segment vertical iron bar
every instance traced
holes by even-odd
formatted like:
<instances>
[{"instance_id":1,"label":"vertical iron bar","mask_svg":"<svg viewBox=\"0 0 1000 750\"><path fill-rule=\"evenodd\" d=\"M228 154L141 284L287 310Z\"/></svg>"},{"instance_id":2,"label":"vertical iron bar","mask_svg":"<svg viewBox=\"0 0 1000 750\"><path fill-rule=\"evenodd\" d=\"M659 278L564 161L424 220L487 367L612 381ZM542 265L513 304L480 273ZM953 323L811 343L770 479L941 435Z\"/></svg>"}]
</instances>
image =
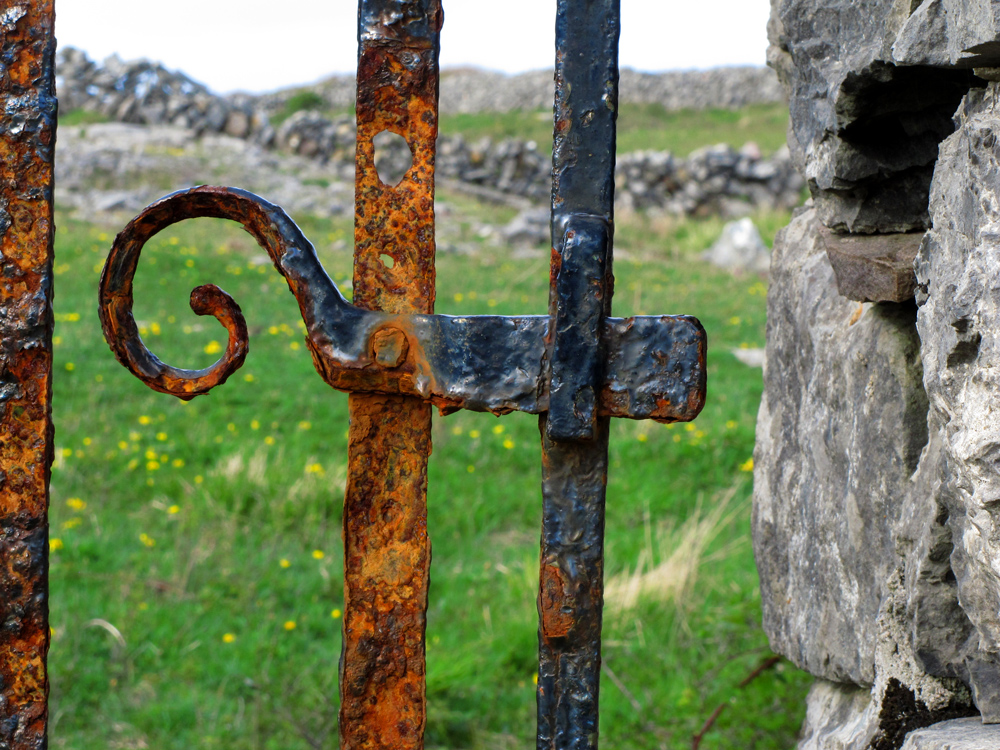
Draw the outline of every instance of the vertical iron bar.
<instances>
[{"instance_id":1,"label":"vertical iron bar","mask_svg":"<svg viewBox=\"0 0 1000 750\"><path fill-rule=\"evenodd\" d=\"M543 518L539 599L539 678L537 694L538 750L596 750L598 742L598 709L603 591L603 538L608 455L608 418L597 418L591 439L566 440L551 438L545 414L541 419ZM606 257L593 267L604 269L604 284L594 292L603 301L605 317L610 314L613 285L611 255L618 78L619 0L558 0L556 28L556 93L555 97L552 210L553 263L551 272L550 317L556 321L559 299L559 275L574 243L574 227L604 223L606 230Z\"/></svg>"},{"instance_id":2,"label":"vertical iron bar","mask_svg":"<svg viewBox=\"0 0 1000 750\"><path fill-rule=\"evenodd\" d=\"M53 434L51 413L52 329L53 157L56 131L54 0L27 0L0 3L0 255L0 515L0 680L0 747L16 750L39 750L46 746L48 677L46 661L50 638L48 620L48 540L47 513Z\"/></svg>"},{"instance_id":3,"label":"vertical iron bar","mask_svg":"<svg viewBox=\"0 0 1000 750\"><path fill-rule=\"evenodd\" d=\"M431 408L419 399L396 396L351 394L350 403L349 463L344 518L345 568L344 646L341 661L341 747L345 750L417 750L422 747L425 722L425 630L431 549L426 526L427 461L431 450ZM359 8L354 304L366 309L400 313L432 313L434 300L434 162L437 128L439 32L443 17L439 0L361 0ZM413 166L396 187L381 183L375 167L373 138L385 130L405 137L413 154ZM388 331L384 339L397 357L402 336Z\"/></svg>"}]
</instances>

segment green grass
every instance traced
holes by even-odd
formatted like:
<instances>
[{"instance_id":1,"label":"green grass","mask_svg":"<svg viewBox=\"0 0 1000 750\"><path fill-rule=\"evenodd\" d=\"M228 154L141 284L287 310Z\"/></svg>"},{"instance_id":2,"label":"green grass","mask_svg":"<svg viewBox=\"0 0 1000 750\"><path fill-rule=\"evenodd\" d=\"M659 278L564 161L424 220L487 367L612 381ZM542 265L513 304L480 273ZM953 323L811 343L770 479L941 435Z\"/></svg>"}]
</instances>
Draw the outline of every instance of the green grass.
<instances>
[{"instance_id":1,"label":"green grass","mask_svg":"<svg viewBox=\"0 0 1000 750\"><path fill-rule=\"evenodd\" d=\"M787 106L783 104L751 105L738 110L717 109L668 111L658 104L621 104L618 122L618 152L623 154L641 150L670 151L679 156L687 156L690 152L707 144L726 143L739 147L750 140L756 142L765 154L772 153L785 144L788 116ZM550 110L521 111L442 115L440 128L443 134L461 133L470 142L485 136L493 139L518 138L535 141L541 149L551 153L552 115Z\"/></svg>"},{"instance_id":2,"label":"green grass","mask_svg":"<svg viewBox=\"0 0 1000 750\"><path fill-rule=\"evenodd\" d=\"M251 352L243 369L209 396L186 404L148 389L117 364L103 341L95 310L98 273L116 227L94 227L59 215L56 253L56 459L52 480L51 679L53 748L274 749L336 748L337 677L343 585L340 525L346 461L347 399L321 382L304 347L296 303L262 252L235 224L201 219L170 227L146 247L136 279L136 317L152 350L171 364L195 368L211 364L225 333L214 320L194 317L185 303L192 286L218 282L242 304L251 333ZM691 737L720 703L728 706L702 743L703 748L786 748L794 745L809 677L783 663L741 690L736 685L770 653L760 626L760 595L749 542L750 459L762 374L737 362L730 348L764 345L764 283L756 277L735 278L696 261L696 254L719 232L722 221L652 219L640 214L618 226L615 314L688 313L700 316L709 334L709 401L702 416L690 426L618 421L612 431L606 562L609 592L625 590L629 582L648 590L634 602L607 607L601 717L602 746L619 750L690 747ZM428 630L428 748L528 748L534 735L535 612L540 517L538 421L527 415L493 416L464 412L435 420L428 520L434 551ZM477 255L446 255L438 259L438 313L542 313L546 310L548 255L519 260L485 249ZM299 218L335 281L343 285L350 276L350 222ZM756 216L769 237L788 215ZM443 196L456 207L474 209L462 196Z\"/></svg>"},{"instance_id":3,"label":"green grass","mask_svg":"<svg viewBox=\"0 0 1000 750\"><path fill-rule=\"evenodd\" d=\"M59 126L75 126L110 122L110 118L101 113L79 108L63 113L59 112L58 122Z\"/></svg>"}]
</instances>

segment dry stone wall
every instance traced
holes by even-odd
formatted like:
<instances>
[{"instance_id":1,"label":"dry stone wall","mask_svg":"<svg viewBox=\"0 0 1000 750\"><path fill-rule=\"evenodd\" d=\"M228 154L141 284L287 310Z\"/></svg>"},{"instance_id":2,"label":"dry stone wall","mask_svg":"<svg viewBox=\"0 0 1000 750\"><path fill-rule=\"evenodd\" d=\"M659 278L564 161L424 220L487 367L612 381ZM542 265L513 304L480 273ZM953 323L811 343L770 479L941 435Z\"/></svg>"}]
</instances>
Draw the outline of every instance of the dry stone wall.
<instances>
[{"instance_id":1,"label":"dry stone wall","mask_svg":"<svg viewBox=\"0 0 1000 750\"><path fill-rule=\"evenodd\" d=\"M219 96L185 75L144 60L124 62L114 56L97 64L80 51L68 47L59 52L57 86L62 111L87 110L117 122L158 127L172 125L197 138L226 135L315 160L327 171L327 178L350 183L354 178L355 123L352 117L329 118L314 110L298 111L274 129L269 116L281 111L293 91L258 97L243 95ZM800 203L804 183L787 149L766 157L751 143L738 150L728 145L711 146L680 159L667 152L639 152L620 156L617 175L618 210L657 208L673 214L742 216L757 208L792 208ZM438 142L437 176L480 188L495 198L541 204L549 200L551 156L533 142L515 139L469 143L460 136L441 135ZM669 108L736 107L751 103L780 100L782 93L774 72L759 68L729 68L702 72L646 74L625 71L621 85L625 96L635 101L658 102ZM469 111L551 106L553 86L551 71L512 76L480 71L456 71L442 77L442 110ZM313 87L328 107L348 107L354 103L354 78L335 77ZM404 172L412 157L401 140L394 146L377 152L377 160Z\"/></svg>"},{"instance_id":2,"label":"dry stone wall","mask_svg":"<svg viewBox=\"0 0 1000 750\"><path fill-rule=\"evenodd\" d=\"M754 548L760 573L765 627L774 649L818 677L809 697L799 750L1000 750L1000 281L1000 1L980 0L772 0L769 59L789 93L791 157L806 178L812 199L779 234L772 257L764 393L758 420L753 521Z\"/></svg>"}]
</instances>

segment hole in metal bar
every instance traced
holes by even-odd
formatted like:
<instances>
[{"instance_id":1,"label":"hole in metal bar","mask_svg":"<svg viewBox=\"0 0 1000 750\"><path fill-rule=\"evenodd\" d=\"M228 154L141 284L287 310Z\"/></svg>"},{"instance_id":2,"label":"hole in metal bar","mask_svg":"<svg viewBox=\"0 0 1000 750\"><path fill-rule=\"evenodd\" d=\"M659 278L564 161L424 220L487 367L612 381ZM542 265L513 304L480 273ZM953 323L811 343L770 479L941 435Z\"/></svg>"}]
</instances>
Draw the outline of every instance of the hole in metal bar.
<instances>
[{"instance_id":1,"label":"hole in metal bar","mask_svg":"<svg viewBox=\"0 0 1000 750\"><path fill-rule=\"evenodd\" d=\"M397 187L413 164L413 153L407 141L401 135L385 130L377 134L373 139L375 154L375 165L379 178L384 185L391 187Z\"/></svg>"},{"instance_id":2,"label":"hole in metal bar","mask_svg":"<svg viewBox=\"0 0 1000 750\"><path fill-rule=\"evenodd\" d=\"M381 262L385 267L389 269L393 269L395 265L395 259L391 256L387 254L383 253L379 257Z\"/></svg>"}]
</instances>

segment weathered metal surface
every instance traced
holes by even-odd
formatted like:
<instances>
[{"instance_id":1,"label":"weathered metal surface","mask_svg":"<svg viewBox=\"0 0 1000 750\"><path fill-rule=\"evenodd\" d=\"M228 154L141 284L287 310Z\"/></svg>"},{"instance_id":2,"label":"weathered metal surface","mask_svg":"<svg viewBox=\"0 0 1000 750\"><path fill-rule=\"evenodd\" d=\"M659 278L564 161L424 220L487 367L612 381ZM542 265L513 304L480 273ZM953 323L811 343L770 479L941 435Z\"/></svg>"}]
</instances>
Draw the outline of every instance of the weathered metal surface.
<instances>
[{"instance_id":1,"label":"weathered metal surface","mask_svg":"<svg viewBox=\"0 0 1000 750\"><path fill-rule=\"evenodd\" d=\"M431 407L418 398L354 393L350 398L349 460L344 518L345 569L340 731L343 750L405 750L422 747L426 719L425 636L431 550L427 529L427 464L431 450ZM434 302L434 161L437 132L439 34L443 18L439 0L362 0L359 6L354 301L361 308L396 314L432 313ZM373 139L385 130L406 138L414 157L411 168L395 187L382 183L375 167ZM371 350L376 362L397 361L404 357L397 327L379 335Z\"/></svg>"},{"instance_id":2,"label":"weathered metal surface","mask_svg":"<svg viewBox=\"0 0 1000 750\"><path fill-rule=\"evenodd\" d=\"M903 302L914 298L917 284L914 263L924 233L885 234L877 235L840 235L824 228L821 239L835 273L839 293L846 298L861 302Z\"/></svg>"},{"instance_id":3,"label":"weathered metal surface","mask_svg":"<svg viewBox=\"0 0 1000 750\"><path fill-rule=\"evenodd\" d=\"M599 217L570 217L560 244L559 270L554 283L555 311L552 319L553 333L550 384L550 402L546 427L548 436L555 440L588 440L594 437L598 406L597 392L603 376L602 329L605 319L608 255L610 248L610 229L606 221Z\"/></svg>"},{"instance_id":4,"label":"weathered metal surface","mask_svg":"<svg viewBox=\"0 0 1000 750\"><path fill-rule=\"evenodd\" d=\"M607 416L595 419L592 436L563 428L559 413L541 416L543 517L539 598L539 678L537 692L537 750L591 750L597 747L603 584L604 529L609 427ZM594 315L608 316L611 309L614 175L618 94L618 46L620 9L618 0L557 0L552 209L553 260L551 273L550 314L554 321L566 314L579 319L580 331L587 329ZM581 276L596 301L568 308L565 288L578 284ZM557 352L567 331L557 324L552 333ZM591 239L578 245L576 231L587 226ZM582 335L569 336L570 347L582 350ZM555 416L560 427L551 430L546 423Z\"/></svg>"},{"instance_id":5,"label":"weathered metal surface","mask_svg":"<svg viewBox=\"0 0 1000 750\"><path fill-rule=\"evenodd\" d=\"M0 3L0 255L0 525L0 689L0 747L10 750L40 750L46 746L48 677L46 663L49 644L48 607L48 491L53 448L51 413L52 332L52 190L56 108L54 77L55 36L53 0Z\"/></svg>"},{"instance_id":6,"label":"weathered metal surface","mask_svg":"<svg viewBox=\"0 0 1000 750\"><path fill-rule=\"evenodd\" d=\"M269 254L298 301L307 332L306 340L318 372L333 388L356 393L370 392L416 396L445 410L461 408L498 413L549 411L551 370L565 355L564 376L578 381L580 347L599 352L596 412L602 416L679 421L693 419L703 404L705 376L705 333L696 319L686 316L641 316L625 319L601 318L598 342L581 343L550 360L546 346L550 316L459 316L391 314L357 308L345 299L320 264L314 248L281 208L236 188L200 187L175 193L149 206L116 237L101 280L100 311L106 337L118 360L152 388L184 398L202 394L223 381L243 363L248 347L245 324L235 301L214 286L198 287L191 296L201 302L196 311L217 316L230 331L226 352L218 363L202 371L182 370L160 362L142 343L132 313L132 280L143 244L162 229L185 218L212 217L239 221ZM586 300L591 290L588 281L575 292ZM591 310L588 326L593 334L596 314Z\"/></svg>"},{"instance_id":7,"label":"weathered metal surface","mask_svg":"<svg viewBox=\"0 0 1000 750\"><path fill-rule=\"evenodd\" d=\"M115 357L152 388L187 399L207 392L241 366L248 347L246 326L236 302L213 285L192 292L192 308L219 318L230 334L226 354L213 366L196 372L162 364L143 344L132 316L132 281L144 242L168 225L186 218L208 216L239 221L266 250L299 303L314 364L327 384L350 393L349 463L344 519L345 565L344 647L341 662L341 747L352 750L421 748L425 721L425 631L430 559L426 498L431 404L446 412L462 408L501 414L516 410L542 415L543 521L539 598L538 749L591 750L597 747L605 490L610 416L686 422L696 417L705 400L706 336L698 320L683 315L611 319L615 124L617 105L619 0L558 0L552 216L553 253L548 316L434 316L433 164L437 122L437 55L442 13L438 0L360 0L354 304L349 304L323 269L311 244L281 209L239 188L201 187L174 193L149 207L117 236L101 281L101 319ZM382 184L374 164L374 138L386 130L404 137L413 151L413 165L397 185Z\"/></svg>"}]
</instances>

